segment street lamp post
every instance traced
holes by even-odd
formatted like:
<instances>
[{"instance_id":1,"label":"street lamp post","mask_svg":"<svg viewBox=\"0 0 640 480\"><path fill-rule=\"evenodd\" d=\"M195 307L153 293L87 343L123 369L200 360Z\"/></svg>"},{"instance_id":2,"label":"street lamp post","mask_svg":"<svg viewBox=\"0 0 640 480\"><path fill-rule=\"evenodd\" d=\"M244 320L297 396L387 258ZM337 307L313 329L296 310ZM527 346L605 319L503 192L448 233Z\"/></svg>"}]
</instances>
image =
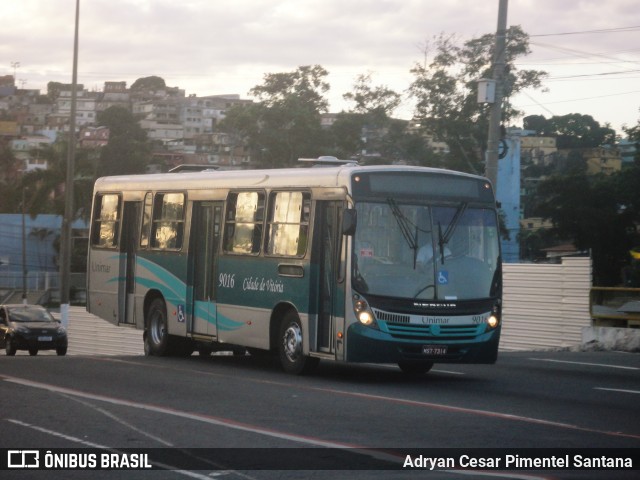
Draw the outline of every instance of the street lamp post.
<instances>
[{"instance_id":1,"label":"street lamp post","mask_svg":"<svg viewBox=\"0 0 640 480\"><path fill-rule=\"evenodd\" d=\"M77 83L78 48L79 16L79 0L76 0L74 45L71 102L66 179L65 190L65 210L61 228L60 275L60 311L62 324L68 327L69 311L70 273L71 251L71 227L74 211L74 183L74 165L76 145L76 139L75 135L76 123Z\"/></svg>"}]
</instances>

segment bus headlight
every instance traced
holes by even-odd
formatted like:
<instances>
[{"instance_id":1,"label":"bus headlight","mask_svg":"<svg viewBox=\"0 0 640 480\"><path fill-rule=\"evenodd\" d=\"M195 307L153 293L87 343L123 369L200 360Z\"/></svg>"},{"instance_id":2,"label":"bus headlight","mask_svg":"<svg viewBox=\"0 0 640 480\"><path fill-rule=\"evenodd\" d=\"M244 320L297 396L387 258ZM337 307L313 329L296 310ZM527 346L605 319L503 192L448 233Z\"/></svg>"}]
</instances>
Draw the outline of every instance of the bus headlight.
<instances>
[{"instance_id":1,"label":"bus headlight","mask_svg":"<svg viewBox=\"0 0 640 480\"><path fill-rule=\"evenodd\" d=\"M377 327L374 315L366 301L361 299L357 297L354 297L354 310L356 317L361 324L368 326Z\"/></svg>"},{"instance_id":2,"label":"bus headlight","mask_svg":"<svg viewBox=\"0 0 640 480\"><path fill-rule=\"evenodd\" d=\"M491 312L486 321L487 325L487 330L495 329L500 323L501 313L500 304L495 304L492 309Z\"/></svg>"}]
</instances>

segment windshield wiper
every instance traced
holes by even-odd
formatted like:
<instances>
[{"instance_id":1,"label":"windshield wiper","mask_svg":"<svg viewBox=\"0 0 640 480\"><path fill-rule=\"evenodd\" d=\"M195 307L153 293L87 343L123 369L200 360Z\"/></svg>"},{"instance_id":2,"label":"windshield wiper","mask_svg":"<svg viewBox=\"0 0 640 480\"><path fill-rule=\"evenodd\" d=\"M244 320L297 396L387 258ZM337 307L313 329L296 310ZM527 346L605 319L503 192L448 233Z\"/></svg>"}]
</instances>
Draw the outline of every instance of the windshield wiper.
<instances>
[{"instance_id":1,"label":"windshield wiper","mask_svg":"<svg viewBox=\"0 0 640 480\"><path fill-rule=\"evenodd\" d=\"M467 208L468 204L467 202L462 202L458 207L452 219L443 235L440 222L438 222L438 227L439 245L441 257L441 263L444 264L445 256L444 250L444 246L448 243L452 236L456 228L459 221L463 215Z\"/></svg>"},{"instance_id":2,"label":"windshield wiper","mask_svg":"<svg viewBox=\"0 0 640 480\"><path fill-rule=\"evenodd\" d=\"M418 235L418 227L411 222L402 212L396 203L394 199L388 197L387 201L396 220L403 236L408 245L413 251L413 259L414 269L416 269L418 245L417 239ZM415 231L411 232L411 227L415 227Z\"/></svg>"}]
</instances>

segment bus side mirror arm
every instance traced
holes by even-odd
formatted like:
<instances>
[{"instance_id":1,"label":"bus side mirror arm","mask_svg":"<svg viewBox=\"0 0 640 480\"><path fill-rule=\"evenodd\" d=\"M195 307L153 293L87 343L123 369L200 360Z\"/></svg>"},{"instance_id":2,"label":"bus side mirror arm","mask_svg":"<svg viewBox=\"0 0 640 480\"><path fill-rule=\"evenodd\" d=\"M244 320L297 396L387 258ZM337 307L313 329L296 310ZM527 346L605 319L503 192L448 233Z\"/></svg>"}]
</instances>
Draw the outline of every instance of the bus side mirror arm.
<instances>
[{"instance_id":1,"label":"bus side mirror arm","mask_svg":"<svg viewBox=\"0 0 640 480\"><path fill-rule=\"evenodd\" d=\"M355 209L349 208L344 210L343 214L342 225L342 231L343 235L351 236L355 234L356 230L357 222L357 213Z\"/></svg>"}]
</instances>

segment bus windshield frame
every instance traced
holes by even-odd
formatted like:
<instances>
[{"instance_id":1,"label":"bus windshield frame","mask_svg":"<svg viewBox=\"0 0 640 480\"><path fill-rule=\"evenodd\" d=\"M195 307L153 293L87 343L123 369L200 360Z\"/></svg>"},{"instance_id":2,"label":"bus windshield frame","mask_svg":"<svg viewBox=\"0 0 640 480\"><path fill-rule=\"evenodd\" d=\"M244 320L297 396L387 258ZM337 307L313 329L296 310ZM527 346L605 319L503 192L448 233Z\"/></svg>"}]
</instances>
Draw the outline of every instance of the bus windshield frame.
<instances>
[{"instance_id":1,"label":"bus windshield frame","mask_svg":"<svg viewBox=\"0 0 640 480\"><path fill-rule=\"evenodd\" d=\"M354 200L358 218L352 251L352 285L355 291L362 295L420 301L458 301L493 298L500 296L500 261L499 228L495 205L489 183L484 179L468 176L450 176L429 174L401 173L391 178L373 173L356 174L353 179Z\"/></svg>"}]
</instances>

